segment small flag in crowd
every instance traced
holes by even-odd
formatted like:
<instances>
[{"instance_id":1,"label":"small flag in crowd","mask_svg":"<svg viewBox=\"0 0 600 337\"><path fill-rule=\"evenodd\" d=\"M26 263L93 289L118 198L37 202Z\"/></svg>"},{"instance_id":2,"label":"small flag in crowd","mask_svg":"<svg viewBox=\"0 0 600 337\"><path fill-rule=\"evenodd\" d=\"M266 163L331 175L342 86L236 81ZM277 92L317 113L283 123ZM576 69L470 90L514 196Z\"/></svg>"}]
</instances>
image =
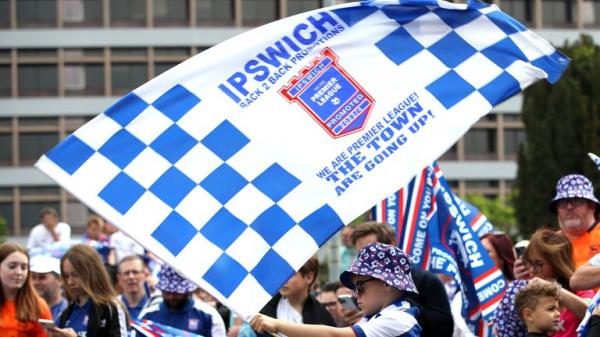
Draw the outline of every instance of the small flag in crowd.
<instances>
[{"instance_id":1,"label":"small flag in crowd","mask_svg":"<svg viewBox=\"0 0 600 337\"><path fill-rule=\"evenodd\" d=\"M471 125L495 106L539 79L558 80L570 60L494 5L473 1L469 5L429 0L386 1L382 0L340 5L304 13L259 27L204 51L139 87L71 135L37 162L36 166L91 208L246 319L257 312L303 263L340 228L401 187L454 143Z\"/></svg>"},{"instance_id":2,"label":"small flag in crowd","mask_svg":"<svg viewBox=\"0 0 600 337\"><path fill-rule=\"evenodd\" d=\"M178 329L165 325L148 320L132 320L131 325L132 329L140 335L148 337L204 337L184 330Z\"/></svg>"},{"instance_id":3,"label":"small flag in crowd","mask_svg":"<svg viewBox=\"0 0 600 337\"><path fill-rule=\"evenodd\" d=\"M464 319L475 334L481 336L489 332L488 322L492 321L494 311L500 300L507 284L502 274L488 255L478 238L495 229L487 219L473 206L461 200L452 193L438 165L434 163L423 170L405 187L379 203L375 208L376 220L394 224L398 238L398 244L411 258L413 263L433 272L453 276L461 291Z\"/></svg>"}]
</instances>

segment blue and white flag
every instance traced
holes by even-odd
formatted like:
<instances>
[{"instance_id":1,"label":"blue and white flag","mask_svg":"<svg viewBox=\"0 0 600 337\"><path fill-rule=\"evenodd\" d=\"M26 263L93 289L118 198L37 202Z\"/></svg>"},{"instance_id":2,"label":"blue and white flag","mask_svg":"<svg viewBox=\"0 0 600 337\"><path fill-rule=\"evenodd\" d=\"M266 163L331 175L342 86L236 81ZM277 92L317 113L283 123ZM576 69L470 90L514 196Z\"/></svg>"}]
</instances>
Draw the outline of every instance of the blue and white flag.
<instances>
[{"instance_id":1,"label":"blue and white flag","mask_svg":"<svg viewBox=\"0 0 600 337\"><path fill-rule=\"evenodd\" d=\"M204 51L139 87L63 141L39 160L36 166L95 211L113 223L134 239L245 318L255 314L302 264L340 228L407 183L420 170L446 151L470 126L493 107L539 79L558 80L569 61L552 46L493 5L473 1L470 5L427 0L373 1L340 5L304 13L259 27Z\"/></svg>"},{"instance_id":2,"label":"blue and white flag","mask_svg":"<svg viewBox=\"0 0 600 337\"><path fill-rule=\"evenodd\" d=\"M433 272L452 276L460 287L465 320L474 333L481 336L489 333L489 325L485 322L491 322L496 307L501 299L507 284L502 274L488 255L479 239L478 231L485 227L484 217L477 209L461 200L452 193L438 165L434 163L421 171L408 185L376 205L374 212L376 221L391 222L396 230L399 245L410 257L413 263Z\"/></svg>"},{"instance_id":3,"label":"blue and white flag","mask_svg":"<svg viewBox=\"0 0 600 337\"><path fill-rule=\"evenodd\" d=\"M460 208L465 220L477 234L478 237L481 238L488 233L492 233L496 232L496 228L480 210L470 203L454 195L454 198Z\"/></svg>"},{"instance_id":4,"label":"blue and white flag","mask_svg":"<svg viewBox=\"0 0 600 337\"><path fill-rule=\"evenodd\" d=\"M162 324L158 323L148 320L139 320L135 319L131 321L131 326L134 331L138 334L142 336L151 337L204 337L201 335L192 333L184 330L178 329Z\"/></svg>"}]
</instances>

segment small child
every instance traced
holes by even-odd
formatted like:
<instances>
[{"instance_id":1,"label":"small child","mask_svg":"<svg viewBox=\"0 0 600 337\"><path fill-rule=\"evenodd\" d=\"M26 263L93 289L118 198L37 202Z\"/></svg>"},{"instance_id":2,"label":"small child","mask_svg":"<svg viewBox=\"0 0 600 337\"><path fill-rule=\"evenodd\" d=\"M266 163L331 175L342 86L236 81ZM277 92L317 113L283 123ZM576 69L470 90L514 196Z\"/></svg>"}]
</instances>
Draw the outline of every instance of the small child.
<instances>
[{"instance_id":1,"label":"small child","mask_svg":"<svg viewBox=\"0 0 600 337\"><path fill-rule=\"evenodd\" d=\"M558 299L561 287L557 284L542 280L533 280L519 291L515 298L515 306L520 318L525 324L527 328L527 337L547 337L549 333L558 331L560 319L560 312Z\"/></svg>"},{"instance_id":2,"label":"small child","mask_svg":"<svg viewBox=\"0 0 600 337\"><path fill-rule=\"evenodd\" d=\"M404 252L397 247L380 243L373 243L363 248L349 269L340 275L340 281L347 287L351 289L359 307L365 316L352 327L339 328L321 325L312 325L293 323L275 319L260 314L251 319L250 326L259 332L280 333L290 337L416 337L420 336L421 329L416 320L419 310L404 299L407 293L418 293L410 274L410 262Z\"/></svg>"}]
</instances>

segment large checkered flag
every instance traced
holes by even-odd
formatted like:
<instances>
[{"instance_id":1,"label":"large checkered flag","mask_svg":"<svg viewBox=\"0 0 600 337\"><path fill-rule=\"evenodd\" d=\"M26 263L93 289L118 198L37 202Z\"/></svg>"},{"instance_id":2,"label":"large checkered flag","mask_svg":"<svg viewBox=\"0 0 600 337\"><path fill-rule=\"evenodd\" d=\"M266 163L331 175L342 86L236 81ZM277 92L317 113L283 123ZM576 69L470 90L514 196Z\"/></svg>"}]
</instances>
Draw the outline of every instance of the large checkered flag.
<instances>
[{"instance_id":1,"label":"large checkered flag","mask_svg":"<svg viewBox=\"0 0 600 337\"><path fill-rule=\"evenodd\" d=\"M251 30L195 56L131 92L42 157L36 165L83 202L121 228L125 232L245 318L257 312L281 286L338 229L408 182L416 173L439 156L476 121L496 105L542 77L556 82L569 61L549 44L494 6L474 1L468 5L428 0L405 0L346 4L301 14Z\"/></svg>"}]
</instances>

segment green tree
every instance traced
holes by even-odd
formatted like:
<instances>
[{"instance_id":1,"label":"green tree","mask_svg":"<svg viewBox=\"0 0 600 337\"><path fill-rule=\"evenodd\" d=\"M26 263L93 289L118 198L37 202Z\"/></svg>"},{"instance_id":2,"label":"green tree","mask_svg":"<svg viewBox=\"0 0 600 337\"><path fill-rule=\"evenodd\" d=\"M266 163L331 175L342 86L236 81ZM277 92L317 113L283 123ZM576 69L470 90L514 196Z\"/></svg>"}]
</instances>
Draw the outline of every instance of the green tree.
<instances>
[{"instance_id":1,"label":"green tree","mask_svg":"<svg viewBox=\"0 0 600 337\"><path fill-rule=\"evenodd\" d=\"M468 202L472 204L480 210L496 228L508 234L515 239L519 234L514 225L516 222L515 211L510 200L499 198L492 199L476 194L469 194L471 195L466 195L464 199Z\"/></svg>"},{"instance_id":2,"label":"green tree","mask_svg":"<svg viewBox=\"0 0 600 337\"><path fill-rule=\"evenodd\" d=\"M562 176L573 173L583 174L595 182L600 182L600 175L592 161L587 158L587 152L600 153L600 49L594 43L590 36L582 35L578 41L572 44L567 44L560 50L572 59L571 64L557 83L552 86L543 80L525 90L522 116L528 140L520 148L518 159L518 173L516 183L517 195L515 199L516 215L521 232L527 236L541 226L556 226L556 219L549 211L548 205L554 195L556 182Z\"/></svg>"}]
</instances>

